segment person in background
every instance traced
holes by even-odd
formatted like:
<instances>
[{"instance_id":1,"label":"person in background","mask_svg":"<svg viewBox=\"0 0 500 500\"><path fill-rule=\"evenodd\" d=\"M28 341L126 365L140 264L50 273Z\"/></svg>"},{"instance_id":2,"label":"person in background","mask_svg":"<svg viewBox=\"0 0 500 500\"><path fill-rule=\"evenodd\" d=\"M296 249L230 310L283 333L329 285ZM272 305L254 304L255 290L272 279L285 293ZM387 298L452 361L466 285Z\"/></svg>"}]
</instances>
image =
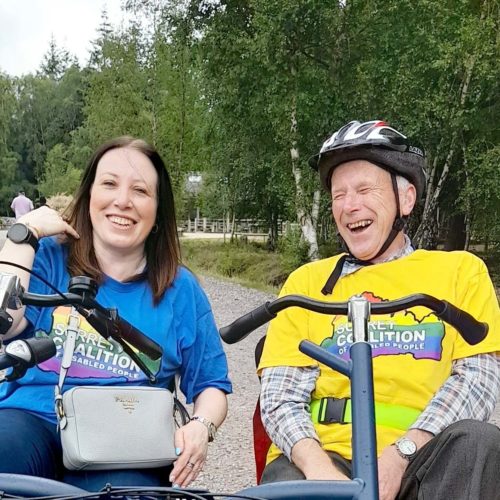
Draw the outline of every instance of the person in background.
<instances>
[{"instance_id":1,"label":"person in background","mask_svg":"<svg viewBox=\"0 0 500 500\"><path fill-rule=\"evenodd\" d=\"M15 215L16 220L34 209L32 201L27 197L25 195L24 191L19 191L17 196L13 200L10 206L13 211Z\"/></svg>"},{"instance_id":2,"label":"person in background","mask_svg":"<svg viewBox=\"0 0 500 500\"><path fill-rule=\"evenodd\" d=\"M40 196L36 201L35 204L35 208L39 208L43 206L48 206L46 198L44 196Z\"/></svg>"},{"instance_id":3,"label":"person in background","mask_svg":"<svg viewBox=\"0 0 500 500\"><path fill-rule=\"evenodd\" d=\"M121 316L163 347L163 357L148 368L156 375L158 387L170 387L176 374L180 374L180 387L188 403L194 402L194 415L190 422L176 430L175 443L178 458L172 467L119 471L68 471L64 469L54 406L54 387L57 383L61 360L60 356L34 367L20 380L0 385L0 471L59 479L91 491L97 491L109 483L117 485L163 485L188 486L202 470L207 454L208 442L212 441L227 412L226 394L231 392L227 363L208 299L194 276L182 265L171 182L163 160L155 149L142 140L129 137L119 137L100 146L90 160L75 198L64 218L51 208L43 206L20 217L8 232L6 242L0 253L0 260L13 262L34 270L61 291L67 291L69 277L83 275L96 279L100 287L96 299L104 306L117 308ZM148 385L148 378L124 352L116 353L117 347L103 338L89 325L85 325L78 336L75 353L78 362L71 365L66 380L69 385ZM6 339L45 335L63 343L66 333L59 325L67 323L68 308L41 308L29 306L12 312L13 322ZM24 288L36 293L54 293L39 280L13 266L1 265L0 271L18 274ZM95 345L99 347L100 363L95 363Z\"/></svg>"},{"instance_id":4,"label":"person in background","mask_svg":"<svg viewBox=\"0 0 500 500\"><path fill-rule=\"evenodd\" d=\"M406 220L425 191L424 153L402 134L381 120L362 123L355 121L344 126L328 139L310 163L319 173L322 186L331 194L333 216L346 250L343 254L306 264L290 275L279 295L299 294L320 300L345 301L359 293L370 301L394 300L412 294L423 293L447 300L490 326L486 338L475 346L468 345L454 329L422 307L384 316L377 315L369 324L373 360L380 499L452 499L487 500L499 498L500 429L487 422L494 410L500 386L500 374L497 354L500 349L500 312L494 288L484 262L471 253L415 250L404 231ZM259 368L262 379L261 397L262 421L274 444L269 451L261 482L301 479L344 480L351 476L351 425L348 413L350 386L346 377L314 361L299 351L298 344L304 339L327 345L330 352L348 358L352 336L346 317L331 317L290 307L270 323Z\"/></svg>"}]
</instances>

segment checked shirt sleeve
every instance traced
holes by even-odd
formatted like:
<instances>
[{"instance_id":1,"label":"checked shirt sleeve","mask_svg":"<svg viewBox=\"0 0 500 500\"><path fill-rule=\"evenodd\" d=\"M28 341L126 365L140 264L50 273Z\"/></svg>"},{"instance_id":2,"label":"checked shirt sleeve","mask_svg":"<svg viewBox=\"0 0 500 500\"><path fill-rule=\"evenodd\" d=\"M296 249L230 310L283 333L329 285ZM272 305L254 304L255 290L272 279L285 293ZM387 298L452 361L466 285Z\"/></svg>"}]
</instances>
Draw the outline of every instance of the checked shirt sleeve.
<instances>
[{"instance_id":1,"label":"checked shirt sleeve","mask_svg":"<svg viewBox=\"0 0 500 500\"><path fill-rule=\"evenodd\" d=\"M500 386L500 376L499 361L496 354L479 354L454 361L451 375L436 394L411 428L421 429L430 432L435 435L442 431L453 423L461 420L468 419L487 421L494 410Z\"/></svg>"},{"instance_id":2,"label":"checked shirt sleeve","mask_svg":"<svg viewBox=\"0 0 500 500\"><path fill-rule=\"evenodd\" d=\"M260 399L261 409L261 417L266 431L271 439L291 462L291 454L293 446L300 440L306 438L311 438L320 441L316 433L309 412L309 405L312 392L319 374L319 368L314 366L300 367L277 366L263 369L261 381L262 386Z\"/></svg>"}]
</instances>

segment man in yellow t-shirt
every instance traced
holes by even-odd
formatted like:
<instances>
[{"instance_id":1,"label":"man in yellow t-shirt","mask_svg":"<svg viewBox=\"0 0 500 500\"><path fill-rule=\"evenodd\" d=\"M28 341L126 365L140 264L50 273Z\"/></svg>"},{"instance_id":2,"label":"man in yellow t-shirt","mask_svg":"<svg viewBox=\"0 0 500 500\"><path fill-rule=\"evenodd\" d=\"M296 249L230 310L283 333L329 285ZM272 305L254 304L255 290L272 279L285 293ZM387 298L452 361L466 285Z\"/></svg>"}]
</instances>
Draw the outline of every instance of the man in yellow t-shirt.
<instances>
[{"instance_id":1,"label":"man in yellow t-shirt","mask_svg":"<svg viewBox=\"0 0 500 500\"><path fill-rule=\"evenodd\" d=\"M453 328L443 323L427 309L418 307L385 316L373 316L369 324L369 341L372 347L375 393L379 491L382 500L420 498L486 499L497 498L499 487L497 469L500 459L500 430L487 422L494 408L500 385L500 374L497 353L500 349L500 313L495 292L484 263L470 253L414 250L404 231L406 219L425 190L424 154L395 129L380 121L350 122L325 142L311 163L319 172L322 185L331 193L333 216L348 253L304 265L290 275L279 295L298 294L321 300L344 301L360 293L371 302L391 300L415 293L426 293L448 301L489 325L489 332L483 342L469 346ZM340 408L349 405L350 387L346 377L312 360L298 350L299 341L307 339L348 360L353 331L345 317L331 317L293 307L282 312L270 324L259 368L262 379L261 405L263 423L273 442L261 483L297 479L347 479L351 473L351 426ZM334 412L324 418L325 407Z\"/></svg>"}]
</instances>

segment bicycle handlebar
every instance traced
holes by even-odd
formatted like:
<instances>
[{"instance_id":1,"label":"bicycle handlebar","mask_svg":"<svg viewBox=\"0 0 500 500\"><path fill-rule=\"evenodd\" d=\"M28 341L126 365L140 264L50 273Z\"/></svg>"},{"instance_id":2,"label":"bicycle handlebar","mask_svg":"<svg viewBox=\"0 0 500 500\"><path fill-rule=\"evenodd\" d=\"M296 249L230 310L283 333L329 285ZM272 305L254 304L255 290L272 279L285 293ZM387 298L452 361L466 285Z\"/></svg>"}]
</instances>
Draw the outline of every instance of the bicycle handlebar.
<instances>
[{"instance_id":1,"label":"bicycle handlebar","mask_svg":"<svg viewBox=\"0 0 500 500\"><path fill-rule=\"evenodd\" d=\"M20 339L14 340L4 347L4 353L0 355L0 370L12 368L11 372L5 375L3 380L9 381L16 380L26 374L27 369L39 364L51 358L56 355L56 346L51 338L33 338L24 340Z\"/></svg>"},{"instance_id":2,"label":"bicycle handlebar","mask_svg":"<svg viewBox=\"0 0 500 500\"><path fill-rule=\"evenodd\" d=\"M270 321L281 311L289 307L299 307L323 314L333 315L337 314L348 315L348 302L325 302L298 295L288 295L266 303L237 319L229 325L221 328L219 332L224 342L231 344L241 341L249 335L252 331ZM476 320L473 316L450 303L426 294L414 294L396 300L374 303L370 303L371 314L386 314L401 311L407 308L417 306L423 306L431 310L441 319L455 328L468 344L474 345L482 341L488 333L488 324Z\"/></svg>"},{"instance_id":3,"label":"bicycle handlebar","mask_svg":"<svg viewBox=\"0 0 500 500\"><path fill-rule=\"evenodd\" d=\"M8 312L7 308L18 309L23 305L33 305L43 307L52 307L62 305L72 305L88 321L90 325L106 339L112 338L119 343L131 358L148 377L153 383L157 378L132 348L134 347L153 360L159 359L162 355L163 351L162 347L124 319L120 318L116 309L103 307L95 299L97 292L97 285L95 281L89 278L82 276L71 278L69 285L69 292L54 294L39 294L27 292L21 287L19 279L16 275L0 273L0 334L6 333L12 325L12 318ZM22 267L13 263L14 267ZM1 262L5 264L11 264L7 262Z\"/></svg>"},{"instance_id":4,"label":"bicycle handlebar","mask_svg":"<svg viewBox=\"0 0 500 500\"><path fill-rule=\"evenodd\" d=\"M105 338L122 339L145 354L152 359L156 360L160 358L162 354L162 350L161 346L146 336L139 330L118 315L117 310L109 310L104 308L94 299L85 294L81 295L69 292L58 295L48 295L36 294L28 292L22 292L19 297L22 304L29 305L36 305L44 307L63 305L72 305L77 306L78 310L92 326L97 331Z\"/></svg>"}]
</instances>

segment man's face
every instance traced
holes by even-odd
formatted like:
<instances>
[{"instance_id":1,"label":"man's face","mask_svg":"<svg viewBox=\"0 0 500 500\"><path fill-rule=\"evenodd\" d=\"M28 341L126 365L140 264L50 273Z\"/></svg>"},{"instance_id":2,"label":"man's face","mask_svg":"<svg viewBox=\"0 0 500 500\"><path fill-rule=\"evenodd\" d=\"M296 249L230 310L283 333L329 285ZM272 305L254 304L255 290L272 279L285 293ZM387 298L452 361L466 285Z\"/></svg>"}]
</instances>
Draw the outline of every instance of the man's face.
<instances>
[{"instance_id":1,"label":"man's face","mask_svg":"<svg viewBox=\"0 0 500 500\"><path fill-rule=\"evenodd\" d=\"M332 210L337 227L352 254L359 259L370 260L375 257L386 240L391 230L396 214L396 203L390 175L387 171L365 160L356 160L342 164L335 168L331 178ZM400 190L400 203L401 215L408 215L411 211L415 202L415 188L411 184ZM382 260L405 242L403 234L399 233L397 237L383 255L379 256L376 260Z\"/></svg>"}]
</instances>

